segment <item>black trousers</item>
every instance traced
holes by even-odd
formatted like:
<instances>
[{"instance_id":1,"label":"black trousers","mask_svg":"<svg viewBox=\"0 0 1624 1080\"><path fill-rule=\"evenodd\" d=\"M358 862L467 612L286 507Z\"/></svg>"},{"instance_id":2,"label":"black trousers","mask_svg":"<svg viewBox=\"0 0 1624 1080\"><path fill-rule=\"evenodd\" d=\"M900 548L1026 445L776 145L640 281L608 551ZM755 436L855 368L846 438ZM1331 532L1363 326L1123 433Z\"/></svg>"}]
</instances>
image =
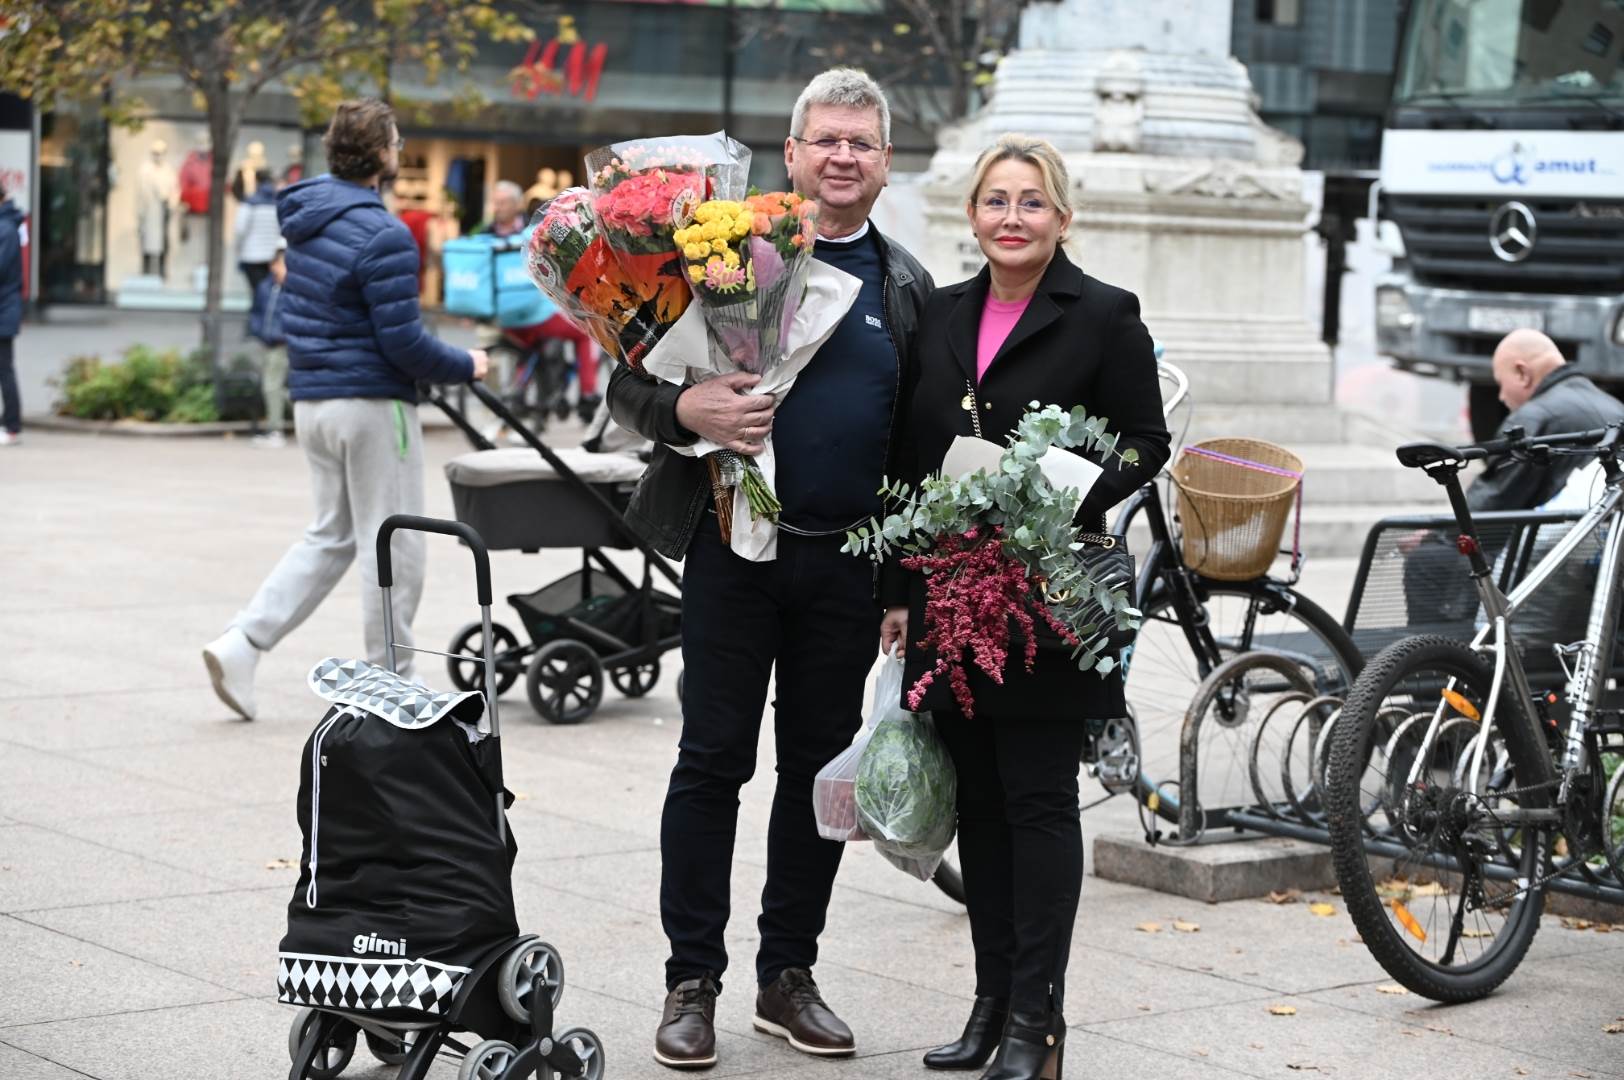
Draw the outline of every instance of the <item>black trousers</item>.
<instances>
[{"instance_id":1,"label":"black trousers","mask_svg":"<svg viewBox=\"0 0 1624 1080\"><path fill-rule=\"evenodd\" d=\"M14 434L19 433L21 428L20 413L21 405L14 363L14 337L0 338L0 428Z\"/></svg>"},{"instance_id":2,"label":"black trousers","mask_svg":"<svg viewBox=\"0 0 1624 1080\"><path fill-rule=\"evenodd\" d=\"M1015 1011L1040 1012L1063 1005L1064 978L1083 876L1083 846L1078 807L1078 778L1085 723L1059 708L1050 716L966 718L957 709L932 712L958 772L958 842L974 950L977 995L1009 998Z\"/></svg>"},{"instance_id":3,"label":"black trousers","mask_svg":"<svg viewBox=\"0 0 1624 1080\"><path fill-rule=\"evenodd\" d=\"M777 777L768 834L767 881L762 894L756 976L765 985L788 967L812 968L844 844L818 837L811 797L814 774L849 745L860 725L865 678L877 655L879 618L870 562L840 552L841 537L806 538L780 533L777 560L758 564L742 559L722 543L715 514L707 513L685 561L683 598L684 724L662 816L661 918L672 949L666 968L667 986L708 973L719 981L728 961L723 935L730 915L730 882L741 787L755 772L760 729L770 676L776 666L775 734Z\"/></svg>"}]
</instances>

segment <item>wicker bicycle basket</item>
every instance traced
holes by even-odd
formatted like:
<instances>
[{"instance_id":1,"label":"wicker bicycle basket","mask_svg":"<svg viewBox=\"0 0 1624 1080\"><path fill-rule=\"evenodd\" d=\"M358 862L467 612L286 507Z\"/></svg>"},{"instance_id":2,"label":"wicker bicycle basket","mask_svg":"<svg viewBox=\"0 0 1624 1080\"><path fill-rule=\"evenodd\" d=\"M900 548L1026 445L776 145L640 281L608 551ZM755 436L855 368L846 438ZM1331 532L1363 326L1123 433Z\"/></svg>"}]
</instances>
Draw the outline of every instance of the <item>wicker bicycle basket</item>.
<instances>
[{"instance_id":1,"label":"wicker bicycle basket","mask_svg":"<svg viewBox=\"0 0 1624 1080\"><path fill-rule=\"evenodd\" d=\"M1229 581L1250 580L1266 575L1279 550L1284 529L1298 495L1303 469L1303 460L1286 449L1264 441L1245 438L1220 438L1200 441L1185 448L1173 470L1183 531L1182 546L1185 561L1192 569L1209 578Z\"/></svg>"}]
</instances>

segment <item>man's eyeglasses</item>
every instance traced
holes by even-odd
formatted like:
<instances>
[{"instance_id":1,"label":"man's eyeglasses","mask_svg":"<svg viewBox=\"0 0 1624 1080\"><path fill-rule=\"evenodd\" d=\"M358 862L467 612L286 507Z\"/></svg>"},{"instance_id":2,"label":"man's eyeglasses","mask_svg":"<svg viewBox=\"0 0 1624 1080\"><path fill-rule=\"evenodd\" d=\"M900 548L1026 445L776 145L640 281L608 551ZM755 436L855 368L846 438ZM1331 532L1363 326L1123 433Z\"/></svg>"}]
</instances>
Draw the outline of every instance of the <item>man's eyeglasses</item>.
<instances>
[{"instance_id":1,"label":"man's eyeglasses","mask_svg":"<svg viewBox=\"0 0 1624 1080\"><path fill-rule=\"evenodd\" d=\"M844 147L855 158L866 161L875 160L882 152L884 148L859 140L824 138L812 140L794 136L796 141L811 148L820 157L832 156Z\"/></svg>"},{"instance_id":2,"label":"man's eyeglasses","mask_svg":"<svg viewBox=\"0 0 1624 1080\"><path fill-rule=\"evenodd\" d=\"M402 150L406 143L404 136L397 134L392 143L391 144L392 148L398 151Z\"/></svg>"},{"instance_id":3,"label":"man's eyeglasses","mask_svg":"<svg viewBox=\"0 0 1624 1080\"><path fill-rule=\"evenodd\" d=\"M993 218L1002 218L1006 216L1010 208L1014 206L1019 216L1025 218L1042 218L1054 212L1056 208L1041 199L1033 198L1022 199L1015 203L999 196L991 196L975 204L982 216Z\"/></svg>"}]
</instances>

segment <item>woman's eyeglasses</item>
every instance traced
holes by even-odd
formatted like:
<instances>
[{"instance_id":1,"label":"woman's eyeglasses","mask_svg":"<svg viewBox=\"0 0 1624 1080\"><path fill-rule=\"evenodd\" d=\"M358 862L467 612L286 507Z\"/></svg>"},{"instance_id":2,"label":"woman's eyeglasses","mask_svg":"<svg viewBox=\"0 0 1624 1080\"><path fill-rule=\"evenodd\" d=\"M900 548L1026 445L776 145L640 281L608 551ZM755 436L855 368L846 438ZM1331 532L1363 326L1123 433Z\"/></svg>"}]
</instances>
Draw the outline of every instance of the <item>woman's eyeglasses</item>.
<instances>
[{"instance_id":1,"label":"woman's eyeglasses","mask_svg":"<svg viewBox=\"0 0 1624 1080\"><path fill-rule=\"evenodd\" d=\"M1055 212L1055 207L1040 199L1032 198L1023 199L1013 203L1003 197L991 196L974 204L982 216L990 218L1002 218L1006 216L1013 205L1019 216L1025 218L1041 218Z\"/></svg>"},{"instance_id":2,"label":"woman's eyeglasses","mask_svg":"<svg viewBox=\"0 0 1624 1080\"><path fill-rule=\"evenodd\" d=\"M844 147L852 157L865 161L875 160L882 152L884 148L859 140L824 138L812 140L794 136L796 141L811 148L819 157L831 157Z\"/></svg>"}]
</instances>

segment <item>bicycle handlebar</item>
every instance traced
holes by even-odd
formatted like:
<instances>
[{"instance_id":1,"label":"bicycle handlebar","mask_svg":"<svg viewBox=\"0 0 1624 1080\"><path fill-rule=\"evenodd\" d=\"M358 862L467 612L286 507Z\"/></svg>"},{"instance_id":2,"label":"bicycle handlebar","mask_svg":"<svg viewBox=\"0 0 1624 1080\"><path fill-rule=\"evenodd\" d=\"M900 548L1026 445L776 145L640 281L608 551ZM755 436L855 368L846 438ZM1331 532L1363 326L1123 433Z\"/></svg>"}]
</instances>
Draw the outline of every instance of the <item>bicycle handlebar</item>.
<instances>
[{"instance_id":1,"label":"bicycle handlebar","mask_svg":"<svg viewBox=\"0 0 1624 1080\"><path fill-rule=\"evenodd\" d=\"M1504 438L1456 447L1431 441L1405 444L1397 448L1396 455L1400 463L1406 467L1426 469L1444 463L1458 465L1500 454L1544 455L1556 448L1581 448L1566 451L1578 454L1603 454L1611 452L1619 445L1624 426L1615 424L1595 429L1530 437L1519 427L1508 429Z\"/></svg>"}]
</instances>

